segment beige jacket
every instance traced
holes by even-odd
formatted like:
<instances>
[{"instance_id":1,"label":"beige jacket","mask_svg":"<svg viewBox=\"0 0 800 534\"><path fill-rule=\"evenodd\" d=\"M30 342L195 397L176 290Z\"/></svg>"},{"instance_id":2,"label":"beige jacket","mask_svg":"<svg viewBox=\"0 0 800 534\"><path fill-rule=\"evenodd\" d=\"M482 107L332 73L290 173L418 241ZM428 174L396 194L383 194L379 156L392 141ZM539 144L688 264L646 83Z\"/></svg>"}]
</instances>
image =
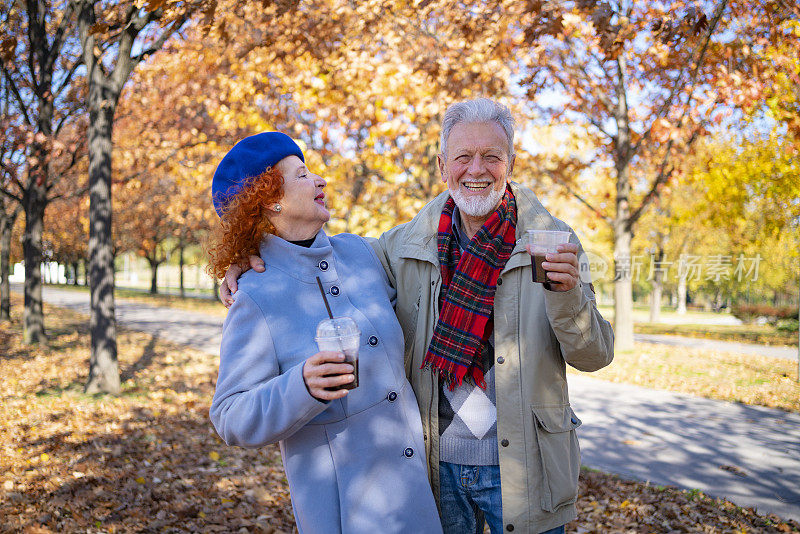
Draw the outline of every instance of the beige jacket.
<instances>
[{"instance_id":1,"label":"beige jacket","mask_svg":"<svg viewBox=\"0 0 800 534\"><path fill-rule=\"evenodd\" d=\"M525 250L526 229L573 230L548 213L531 190L512 182L518 208L517 242L498 282L494 305L495 367L498 445L502 487L503 521L509 531L538 533L564 524L574 518L580 460L579 448L575 430L581 423L569 405L565 362L582 371L593 371L608 365L613 357L613 334L611 326L597 311L592 288L587 282L567 292L552 292L531 281L531 256ZM438 392L437 379L430 371L420 369L437 321L441 276L437 256L436 232L441 211L448 196L446 191L426 205L414 219L383 234L373 245L397 291L396 312L404 333L406 372L414 389L421 412L431 483L438 503L439 496ZM581 247L582 272L589 273ZM571 240L581 246L573 231Z\"/></svg>"}]
</instances>

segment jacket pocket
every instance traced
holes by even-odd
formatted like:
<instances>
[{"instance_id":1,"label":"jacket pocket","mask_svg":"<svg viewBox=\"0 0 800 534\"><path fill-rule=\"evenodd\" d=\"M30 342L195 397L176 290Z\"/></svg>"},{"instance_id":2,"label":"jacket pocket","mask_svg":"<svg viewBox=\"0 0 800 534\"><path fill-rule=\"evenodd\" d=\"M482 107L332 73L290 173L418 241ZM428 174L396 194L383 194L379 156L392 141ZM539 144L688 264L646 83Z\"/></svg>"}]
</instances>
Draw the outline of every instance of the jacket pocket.
<instances>
[{"instance_id":1,"label":"jacket pocket","mask_svg":"<svg viewBox=\"0 0 800 534\"><path fill-rule=\"evenodd\" d=\"M540 486L541 508L548 512L554 512L563 506L574 503L577 498L577 490L580 467L580 451L575 429L582 424L568 404L561 405L532 405L534 431L537 444L540 473Z\"/></svg>"}]
</instances>

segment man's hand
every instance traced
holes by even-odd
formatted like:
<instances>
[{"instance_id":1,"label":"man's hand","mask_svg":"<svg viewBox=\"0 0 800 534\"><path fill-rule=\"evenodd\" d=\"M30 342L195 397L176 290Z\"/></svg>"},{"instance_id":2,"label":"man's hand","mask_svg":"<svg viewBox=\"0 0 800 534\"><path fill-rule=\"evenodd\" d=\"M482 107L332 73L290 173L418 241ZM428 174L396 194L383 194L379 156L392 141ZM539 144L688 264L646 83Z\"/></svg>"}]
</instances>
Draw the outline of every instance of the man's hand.
<instances>
[{"instance_id":1,"label":"man's hand","mask_svg":"<svg viewBox=\"0 0 800 534\"><path fill-rule=\"evenodd\" d=\"M354 381L354 366L348 363L342 363L345 357L342 353L327 351L316 354L307 359L303 367L303 377L306 387L311 395L319 400L331 400L341 398L348 394L348 390L343 389L330 391L326 388L337 387Z\"/></svg>"},{"instance_id":2,"label":"man's hand","mask_svg":"<svg viewBox=\"0 0 800 534\"><path fill-rule=\"evenodd\" d=\"M557 253L548 253L545 257L546 261L542 263L542 267L547 271L547 278L551 281L550 288L552 291L561 292L569 291L575 287L580 283L579 266L577 255L578 249L578 245L573 243L567 243L557 245ZM526 247L531 254L530 244Z\"/></svg>"},{"instance_id":3,"label":"man's hand","mask_svg":"<svg viewBox=\"0 0 800 534\"><path fill-rule=\"evenodd\" d=\"M231 265L227 270L223 281L219 289L219 299L228 309L233 304L234 300L232 294L236 292L238 288L237 279L245 272L251 268L257 272L265 272L265 265L262 259L256 255L251 255L249 258L249 266L237 264Z\"/></svg>"}]
</instances>

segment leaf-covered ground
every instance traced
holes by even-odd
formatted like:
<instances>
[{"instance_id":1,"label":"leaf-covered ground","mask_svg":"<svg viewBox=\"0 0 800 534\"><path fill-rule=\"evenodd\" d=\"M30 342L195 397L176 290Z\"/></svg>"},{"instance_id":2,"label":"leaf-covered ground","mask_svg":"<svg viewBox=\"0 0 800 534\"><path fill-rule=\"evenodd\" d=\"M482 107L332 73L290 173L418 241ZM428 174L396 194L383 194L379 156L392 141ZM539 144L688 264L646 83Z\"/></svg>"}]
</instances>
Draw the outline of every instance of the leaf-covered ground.
<instances>
[{"instance_id":1,"label":"leaf-covered ground","mask_svg":"<svg viewBox=\"0 0 800 534\"><path fill-rule=\"evenodd\" d=\"M290 501L277 446L252 451L225 446L214 433L207 416L216 374L216 359L205 354L124 329L119 332L120 367L125 381L119 397L91 397L80 393L87 371L89 339L85 316L46 306L49 349L22 347L19 321L0 327L0 532L46 533L159 532L294 532ZM798 523L787 523L693 493L621 480L602 473L585 471L581 478L580 518L569 525L568 532L632 533L702 532L707 533L772 532L800 531ZM16 296L12 305L17 313L22 305Z\"/></svg>"}]
</instances>

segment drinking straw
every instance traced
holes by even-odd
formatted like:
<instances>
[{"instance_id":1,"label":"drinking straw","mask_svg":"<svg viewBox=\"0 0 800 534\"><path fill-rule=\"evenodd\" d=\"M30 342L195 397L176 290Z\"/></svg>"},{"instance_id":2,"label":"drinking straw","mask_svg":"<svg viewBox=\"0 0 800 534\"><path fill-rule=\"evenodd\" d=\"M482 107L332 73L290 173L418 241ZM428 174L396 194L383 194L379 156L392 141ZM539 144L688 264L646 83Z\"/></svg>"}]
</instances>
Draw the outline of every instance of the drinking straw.
<instances>
[{"instance_id":1,"label":"drinking straw","mask_svg":"<svg viewBox=\"0 0 800 534\"><path fill-rule=\"evenodd\" d=\"M331 309L328 302L320 279L318 275L316 278L319 288L321 294L328 314L330 319L333 319L333 317Z\"/></svg>"},{"instance_id":2,"label":"drinking straw","mask_svg":"<svg viewBox=\"0 0 800 534\"><path fill-rule=\"evenodd\" d=\"M319 276L316 276L316 279L328 314L331 321L333 318L332 312L330 307L323 287ZM338 338L338 343L341 351L344 353L344 349L342 341L340 335ZM334 323L334 327L338 335L339 333L339 327L338 323Z\"/></svg>"}]
</instances>

